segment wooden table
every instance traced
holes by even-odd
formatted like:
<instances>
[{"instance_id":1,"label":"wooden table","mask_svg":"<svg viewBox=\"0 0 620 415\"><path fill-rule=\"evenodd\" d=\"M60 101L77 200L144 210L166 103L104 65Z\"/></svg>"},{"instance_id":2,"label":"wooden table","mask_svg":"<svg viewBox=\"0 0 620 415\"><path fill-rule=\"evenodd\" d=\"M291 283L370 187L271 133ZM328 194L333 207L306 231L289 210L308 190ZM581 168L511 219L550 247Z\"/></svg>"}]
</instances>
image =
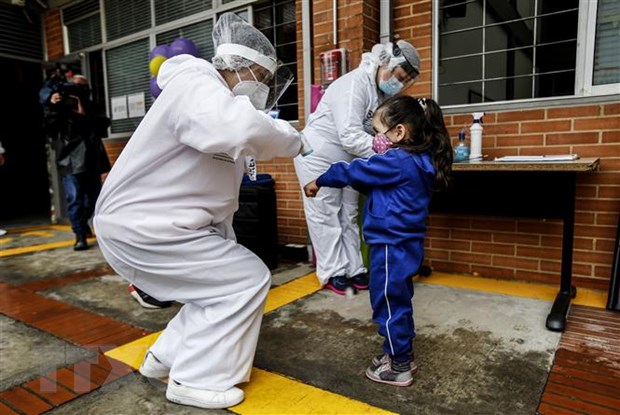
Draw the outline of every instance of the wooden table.
<instances>
[{"instance_id":1,"label":"wooden table","mask_svg":"<svg viewBox=\"0 0 620 415\"><path fill-rule=\"evenodd\" d=\"M561 268L560 288L546 322L546 327L554 332L564 330L570 300L576 296L576 289L572 284L572 271L576 178L578 173L584 173L597 170L601 161L597 158L583 158L572 161L544 162L515 162L475 161L461 162L453 164L452 180L448 189L433 196L430 212L495 216L558 218L563 220Z\"/></svg>"}]
</instances>

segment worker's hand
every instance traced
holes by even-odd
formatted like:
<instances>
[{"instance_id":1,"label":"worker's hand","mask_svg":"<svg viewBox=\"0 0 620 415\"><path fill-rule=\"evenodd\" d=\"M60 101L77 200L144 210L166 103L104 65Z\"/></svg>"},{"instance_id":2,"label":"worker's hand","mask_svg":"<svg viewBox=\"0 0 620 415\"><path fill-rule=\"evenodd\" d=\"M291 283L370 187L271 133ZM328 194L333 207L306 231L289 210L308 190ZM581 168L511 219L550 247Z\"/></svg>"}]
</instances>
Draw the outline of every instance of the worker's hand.
<instances>
[{"instance_id":1,"label":"worker's hand","mask_svg":"<svg viewBox=\"0 0 620 415\"><path fill-rule=\"evenodd\" d=\"M62 98L60 93L56 92L51 95L50 102L52 104L56 104L61 101Z\"/></svg>"},{"instance_id":2,"label":"worker's hand","mask_svg":"<svg viewBox=\"0 0 620 415\"><path fill-rule=\"evenodd\" d=\"M304 186L304 191L306 196L309 197L315 197L319 189L319 187L316 183L316 181L312 181Z\"/></svg>"}]
</instances>

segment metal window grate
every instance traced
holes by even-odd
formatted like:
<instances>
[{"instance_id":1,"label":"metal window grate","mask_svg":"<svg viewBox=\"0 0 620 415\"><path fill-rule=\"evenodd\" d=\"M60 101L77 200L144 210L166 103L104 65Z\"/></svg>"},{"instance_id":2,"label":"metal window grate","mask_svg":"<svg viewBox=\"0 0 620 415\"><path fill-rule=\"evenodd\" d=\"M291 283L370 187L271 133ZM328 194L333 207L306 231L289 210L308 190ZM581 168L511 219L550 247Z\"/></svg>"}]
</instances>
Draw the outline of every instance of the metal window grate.
<instances>
[{"instance_id":1,"label":"metal window grate","mask_svg":"<svg viewBox=\"0 0 620 415\"><path fill-rule=\"evenodd\" d=\"M607 84L620 83L620 2L617 0L599 0L598 4L597 19L597 27L595 41L594 62L593 85L602 85Z\"/></svg>"}]
</instances>

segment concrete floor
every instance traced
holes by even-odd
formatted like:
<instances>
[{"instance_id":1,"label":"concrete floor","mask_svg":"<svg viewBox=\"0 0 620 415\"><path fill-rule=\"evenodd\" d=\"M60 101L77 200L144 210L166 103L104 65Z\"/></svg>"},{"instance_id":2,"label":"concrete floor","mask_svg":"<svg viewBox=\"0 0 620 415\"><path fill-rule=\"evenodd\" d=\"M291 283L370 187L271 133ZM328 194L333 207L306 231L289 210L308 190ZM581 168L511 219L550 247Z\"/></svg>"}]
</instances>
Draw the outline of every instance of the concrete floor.
<instances>
[{"instance_id":1,"label":"concrete floor","mask_svg":"<svg viewBox=\"0 0 620 415\"><path fill-rule=\"evenodd\" d=\"M264 319L254 366L366 404L375 408L402 414L535 414L561 334L545 330L544 322L551 305L549 301L482 292L429 284L423 279L415 284L416 360L420 368L411 387L397 388L368 381L363 374L372 357L380 352L382 339L376 334L366 291L348 299L323 290L267 313ZM5 390L48 371L88 357L89 351L0 315L0 388ZM178 309L178 305L162 310L145 310L131 299L121 278L111 273L39 292L50 298L152 331L161 330ZM164 397L165 385L148 381L134 373L69 402L49 412L57 414L164 414L230 413L228 411L206 411L170 404ZM69 247L1 258L0 282L19 285L105 266L105 262L96 247L84 252L75 252ZM283 263L274 273L274 287L312 272L310 264ZM309 401L306 413L318 413ZM262 404L262 413L269 413L269 402Z\"/></svg>"}]
</instances>

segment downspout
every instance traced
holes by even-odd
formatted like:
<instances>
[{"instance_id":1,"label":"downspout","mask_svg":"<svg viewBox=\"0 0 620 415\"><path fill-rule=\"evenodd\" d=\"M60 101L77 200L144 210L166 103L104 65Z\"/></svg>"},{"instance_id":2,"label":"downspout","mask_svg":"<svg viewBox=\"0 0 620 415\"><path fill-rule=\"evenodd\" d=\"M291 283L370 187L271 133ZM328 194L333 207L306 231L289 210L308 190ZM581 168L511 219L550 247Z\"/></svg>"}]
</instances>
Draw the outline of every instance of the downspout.
<instances>
[{"instance_id":1,"label":"downspout","mask_svg":"<svg viewBox=\"0 0 620 415\"><path fill-rule=\"evenodd\" d=\"M379 0L380 5L379 14L380 29L379 32L380 40L379 38L381 44L385 44L391 40L392 28L392 0Z\"/></svg>"},{"instance_id":2,"label":"downspout","mask_svg":"<svg viewBox=\"0 0 620 415\"><path fill-rule=\"evenodd\" d=\"M338 17L337 8L337 0L333 0L333 49L338 48L338 43L337 24Z\"/></svg>"},{"instance_id":3,"label":"downspout","mask_svg":"<svg viewBox=\"0 0 620 415\"><path fill-rule=\"evenodd\" d=\"M302 0L302 36L303 58L303 80L304 96L304 122L306 124L310 113L311 99L311 87L313 78L312 51L311 39L312 35L312 26L310 21L311 15L311 8L309 0Z\"/></svg>"}]
</instances>

